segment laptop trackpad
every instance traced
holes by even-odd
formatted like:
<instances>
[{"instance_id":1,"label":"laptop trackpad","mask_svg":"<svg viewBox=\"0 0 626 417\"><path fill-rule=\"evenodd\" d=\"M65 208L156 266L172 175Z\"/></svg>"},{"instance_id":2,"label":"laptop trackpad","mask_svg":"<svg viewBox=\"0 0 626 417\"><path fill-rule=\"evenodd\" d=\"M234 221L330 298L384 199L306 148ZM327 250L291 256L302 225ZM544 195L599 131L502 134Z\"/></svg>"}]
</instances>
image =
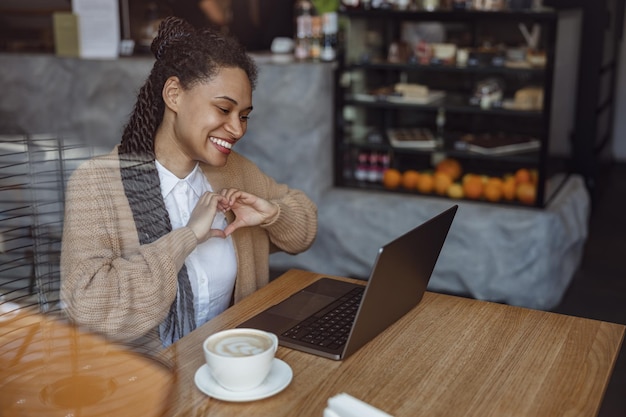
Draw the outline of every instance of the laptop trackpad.
<instances>
[{"instance_id":1,"label":"laptop trackpad","mask_svg":"<svg viewBox=\"0 0 626 417\"><path fill-rule=\"evenodd\" d=\"M268 309L270 313L281 316L288 317L292 319L301 320L306 318L329 304L335 300L334 297L311 293L309 292L299 292L288 298L282 302Z\"/></svg>"}]
</instances>

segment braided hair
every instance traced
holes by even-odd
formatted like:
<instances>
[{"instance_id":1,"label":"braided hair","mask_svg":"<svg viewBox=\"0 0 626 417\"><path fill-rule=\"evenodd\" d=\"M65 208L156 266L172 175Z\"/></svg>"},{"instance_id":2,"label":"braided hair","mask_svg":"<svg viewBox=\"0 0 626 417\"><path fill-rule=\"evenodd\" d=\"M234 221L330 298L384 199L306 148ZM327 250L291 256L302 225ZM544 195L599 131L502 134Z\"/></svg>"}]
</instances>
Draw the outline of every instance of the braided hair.
<instances>
[{"instance_id":1,"label":"braided hair","mask_svg":"<svg viewBox=\"0 0 626 417\"><path fill-rule=\"evenodd\" d=\"M154 157L154 136L163 118L164 108L162 89L167 79L172 76L178 77L182 86L187 89L193 87L196 83L210 81L223 68L239 68L245 71L254 90L257 79L257 68L255 63L246 53L244 48L235 40L209 28L197 30L183 19L169 16L160 23L158 34L151 44L151 50L156 59L148 78L139 91L135 106L123 133L119 153L128 154L137 153Z\"/></svg>"},{"instance_id":2,"label":"braided hair","mask_svg":"<svg viewBox=\"0 0 626 417\"><path fill-rule=\"evenodd\" d=\"M156 60L146 81L139 91L136 103L124 130L118 152L124 189L132 211L140 244L150 244L172 230L170 219L160 190L160 182L155 163L154 138L164 116L165 104L162 97L162 90L168 77L177 76L183 89L190 89L199 83L211 81L222 68L241 68L247 75L253 90L256 85L257 68L254 62L246 53L243 47L232 38L227 37L209 28L197 30L183 19L169 16L160 25L158 34L151 44L151 50ZM193 304L193 294L185 265L178 273L178 292L167 317L159 327L160 339L166 347L196 328Z\"/></svg>"}]
</instances>

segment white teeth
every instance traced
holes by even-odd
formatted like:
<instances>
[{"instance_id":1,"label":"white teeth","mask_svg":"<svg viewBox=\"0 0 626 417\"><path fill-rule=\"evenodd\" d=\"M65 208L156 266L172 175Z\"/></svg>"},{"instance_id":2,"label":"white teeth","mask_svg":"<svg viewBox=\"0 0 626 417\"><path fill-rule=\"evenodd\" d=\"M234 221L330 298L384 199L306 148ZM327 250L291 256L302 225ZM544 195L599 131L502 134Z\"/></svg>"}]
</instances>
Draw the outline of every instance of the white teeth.
<instances>
[{"instance_id":1,"label":"white teeth","mask_svg":"<svg viewBox=\"0 0 626 417\"><path fill-rule=\"evenodd\" d=\"M210 141L216 144L225 148L230 149L232 148L232 144L229 142L214 137L210 137Z\"/></svg>"}]
</instances>

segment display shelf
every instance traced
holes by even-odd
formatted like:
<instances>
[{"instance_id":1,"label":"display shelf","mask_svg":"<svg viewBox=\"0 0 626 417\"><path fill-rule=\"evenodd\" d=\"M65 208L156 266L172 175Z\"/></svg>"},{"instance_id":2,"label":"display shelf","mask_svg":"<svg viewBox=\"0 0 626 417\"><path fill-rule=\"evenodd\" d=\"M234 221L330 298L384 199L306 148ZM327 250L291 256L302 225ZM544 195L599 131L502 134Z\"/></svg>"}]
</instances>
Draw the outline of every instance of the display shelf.
<instances>
[{"instance_id":1,"label":"display shelf","mask_svg":"<svg viewBox=\"0 0 626 417\"><path fill-rule=\"evenodd\" d=\"M387 109L418 108L435 111L443 107L447 112L464 113L471 113L487 115L507 115L519 117L541 118L543 115L542 111L534 110L517 110L504 108L495 106L490 108L484 109L477 105L469 104L469 97L462 95L446 96L425 104L413 103L410 102L404 103L397 101L390 101L383 98L377 98L365 99L348 95L344 98L344 102L347 106L351 104L366 107L373 107Z\"/></svg>"},{"instance_id":2,"label":"display shelf","mask_svg":"<svg viewBox=\"0 0 626 417\"><path fill-rule=\"evenodd\" d=\"M363 175L359 167L367 157L361 154L373 153L371 165L379 164L377 171L393 169L403 172L413 170L433 173L442 160L453 159L462 167L463 174L471 173L479 176L504 178L521 169L533 172L532 183L534 195L531 206L544 207L548 200L545 183L548 179L548 157L558 14L552 10L543 9L528 11L446 11L346 10L339 13L345 24L344 44L339 57L336 95L335 170L335 183L338 187L384 189L381 172L364 182L353 179ZM504 151L499 147L502 154L489 154L454 147L457 134L488 135L506 142L520 135L529 136L532 145L529 149ZM432 132L437 140L436 146L416 148L395 146L386 134L391 129L424 129ZM406 34L422 23L435 24L441 39L424 41L431 33L425 33L422 40L408 39ZM363 131L368 129L379 132L375 144L363 137ZM434 54L434 48L453 50L446 59ZM490 198L490 202L529 205L528 201L522 202L501 201ZM465 59L458 65L456 52L463 50ZM521 62L513 59L520 52L526 57ZM400 91L399 86L413 88L410 93ZM385 164L375 161L384 154Z\"/></svg>"},{"instance_id":3,"label":"display shelf","mask_svg":"<svg viewBox=\"0 0 626 417\"><path fill-rule=\"evenodd\" d=\"M344 69L348 71L353 70L373 70L406 71L435 72L439 73L444 72L462 74L496 74L525 75L530 76L537 75L542 76L546 70L542 67L515 68L504 65L468 65L460 66L456 65L436 64L403 63L404 64L381 61L382 62L354 63L348 63Z\"/></svg>"},{"instance_id":4,"label":"display shelf","mask_svg":"<svg viewBox=\"0 0 626 417\"><path fill-rule=\"evenodd\" d=\"M528 20L540 22L554 22L556 19L556 15L552 9L547 8L541 9L515 10L500 10L496 11L478 10L441 10L437 11L415 10L377 9L352 9L340 10L340 14L349 18L365 18L369 19L374 18L393 20L397 21L404 20L447 22L486 20L513 21Z\"/></svg>"},{"instance_id":5,"label":"display shelf","mask_svg":"<svg viewBox=\"0 0 626 417\"><path fill-rule=\"evenodd\" d=\"M349 142L343 143L341 146L344 151L349 151L350 149L380 151L390 152L395 154L418 155L431 155L435 153L443 153L448 156L463 159L468 159L488 161L502 161L526 165L534 163L539 157L539 151L534 151L520 152L516 154L496 155L482 154L465 150L454 149L451 145L443 146L438 145L431 149L406 148L390 147L385 143L374 143L366 142L361 139L354 139Z\"/></svg>"}]
</instances>

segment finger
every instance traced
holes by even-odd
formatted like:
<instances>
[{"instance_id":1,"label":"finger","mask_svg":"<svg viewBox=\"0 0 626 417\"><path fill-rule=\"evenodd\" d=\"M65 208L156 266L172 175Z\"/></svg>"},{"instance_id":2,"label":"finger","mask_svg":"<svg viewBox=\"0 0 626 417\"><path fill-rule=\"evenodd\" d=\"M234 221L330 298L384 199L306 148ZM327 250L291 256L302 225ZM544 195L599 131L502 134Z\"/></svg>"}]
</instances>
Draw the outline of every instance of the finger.
<instances>
[{"instance_id":1,"label":"finger","mask_svg":"<svg viewBox=\"0 0 626 417\"><path fill-rule=\"evenodd\" d=\"M233 222L227 225L223 232L224 232L225 236L229 236L230 235L236 230L240 227L240 222L236 221Z\"/></svg>"},{"instance_id":2,"label":"finger","mask_svg":"<svg viewBox=\"0 0 626 417\"><path fill-rule=\"evenodd\" d=\"M226 202L222 203L223 202L219 202L217 208L223 213L225 213L231 209L230 205Z\"/></svg>"},{"instance_id":3,"label":"finger","mask_svg":"<svg viewBox=\"0 0 626 417\"><path fill-rule=\"evenodd\" d=\"M216 207L222 211L229 209L228 199L217 193L206 192L199 198L198 204L209 208Z\"/></svg>"},{"instance_id":4,"label":"finger","mask_svg":"<svg viewBox=\"0 0 626 417\"><path fill-rule=\"evenodd\" d=\"M229 204L232 206L244 193L240 190L232 188L226 190L222 190L222 196L223 196L228 199Z\"/></svg>"},{"instance_id":5,"label":"finger","mask_svg":"<svg viewBox=\"0 0 626 417\"><path fill-rule=\"evenodd\" d=\"M228 196L226 196L220 193L221 194L215 194L219 197L218 208L219 209L224 213L232 209L232 205L229 200Z\"/></svg>"},{"instance_id":6,"label":"finger","mask_svg":"<svg viewBox=\"0 0 626 417\"><path fill-rule=\"evenodd\" d=\"M214 199L217 201L218 206L227 206L229 205L228 200L228 198L221 195L222 194L214 193L212 197Z\"/></svg>"},{"instance_id":7,"label":"finger","mask_svg":"<svg viewBox=\"0 0 626 417\"><path fill-rule=\"evenodd\" d=\"M222 197L218 194L210 192L205 192L205 193L201 195L199 199L197 204L208 205L212 203L217 204ZM217 199L215 197L221 197Z\"/></svg>"},{"instance_id":8,"label":"finger","mask_svg":"<svg viewBox=\"0 0 626 417\"><path fill-rule=\"evenodd\" d=\"M209 233L210 238L214 238L214 237L223 239L227 237L227 235L224 230L218 229L211 229Z\"/></svg>"},{"instance_id":9,"label":"finger","mask_svg":"<svg viewBox=\"0 0 626 417\"><path fill-rule=\"evenodd\" d=\"M227 189L222 189L220 193L222 196L228 199L230 199L230 198L232 195L233 194L239 190L233 188L229 188Z\"/></svg>"},{"instance_id":10,"label":"finger","mask_svg":"<svg viewBox=\"0 0 626 417\"><path fill-rule=\"evenodd\" d=\"M192 211L189 219L186 225L191 228L199 242L203 242L211 237L211 226L214 220L217 210L218 202L223 197L217 195L220 198L215 198L215 196L205 192L201 197Z\"/></svg>"}]
</instances>

